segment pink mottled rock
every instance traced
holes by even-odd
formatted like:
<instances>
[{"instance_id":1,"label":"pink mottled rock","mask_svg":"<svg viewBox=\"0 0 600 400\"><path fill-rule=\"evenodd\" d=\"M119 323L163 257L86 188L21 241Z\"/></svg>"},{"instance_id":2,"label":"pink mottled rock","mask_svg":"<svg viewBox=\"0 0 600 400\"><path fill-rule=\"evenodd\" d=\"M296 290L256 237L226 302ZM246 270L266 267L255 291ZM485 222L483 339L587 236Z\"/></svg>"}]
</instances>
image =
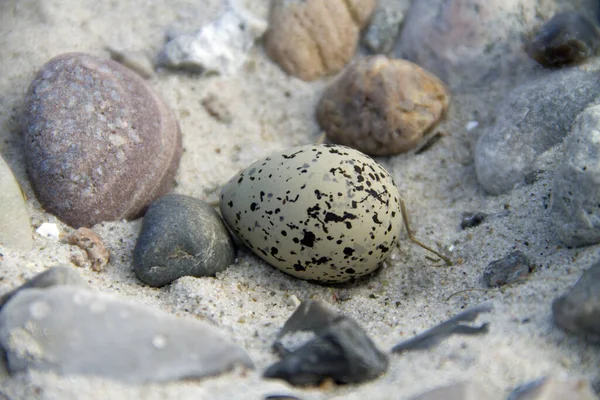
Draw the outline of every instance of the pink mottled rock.
<instances>
[{"instance_id":1,"label":"pink mottled rock","mask_svg":"<svg viewBox=\"0 0 600 400\"><path fill-rule=\"evenodd\" d=\"M38 199L45 209L74 227L91 226L102 221L134 218L139 216L152 200L167 192L171 188L182 150L179 126L172 112L145 81L127 68L113 61L100 59L81 53L68 53L53 58L42 67L33 81L27 94L24 121L25 148L29 176Z\"/></svg>"}]
</instances>

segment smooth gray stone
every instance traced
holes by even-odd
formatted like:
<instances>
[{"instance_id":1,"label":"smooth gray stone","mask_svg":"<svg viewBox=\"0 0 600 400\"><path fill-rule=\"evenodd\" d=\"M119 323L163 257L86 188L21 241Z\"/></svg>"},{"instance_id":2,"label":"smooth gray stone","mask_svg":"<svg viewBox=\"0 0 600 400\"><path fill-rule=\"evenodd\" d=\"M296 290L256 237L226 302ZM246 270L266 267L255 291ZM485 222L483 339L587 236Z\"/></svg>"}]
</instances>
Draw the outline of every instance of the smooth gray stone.
<instances>
[{"instance_id":1,"label":"smooth gray stone","mask_svg":"<svg viewBox=\"0 0 600 400\"><path fill-rule=\"evenodd\" d=\"M371 51L378 54L388 54L393 48L406 14L413 0L379 0L371 18L371 20L366 30L362 39L362 44Z\"/></svg>"},{"instance_id":2,"label":"smooth gray stone","mask_svg":"<svg viewBox=\"0 0 600 400\"><path fill-rule=\"evenodd\" d=\"M592 341L596 342L600 340L600 262L597 262L587 271L568 293L554 300L552 307L554 321L557 326L565 331L578 335L584 336Z\"/></svg>"},{"instance_id":3,"label":"smooth gray stone","mask_svg":"<svg viewBox=\"0 0 600 400\"><path fill-rule=\"evenodd\" d=\"M78 286L84 288L89 288L88 282L83 279L76 270L70 267L60 266L52 267L30 279L22 285L5 294L0 297L0 309L16 294L20 291L25 289L38 288L40 289L60 285Z\"/></svg>"},{"instance_id":4,"label":"smooth gray stone","mask_svg":"<svg viewBox=\"0 0 600 400\"><path fill-rule=\"evenodd\" d=\"M183 276L213 276L233 263L235 259L235 249L228 230L220 217L214 209L203 201L187 196L174 194L165 196L154 202L146 213L134 252L133 260L134 270L138 278L145 283L152 286L163 286Z\"/></svg>"},{"instance_id":5,"label":"smooth gray stone","mask_svg":"<svg viewBox=\"0 0 600 400\"><path fill-rule=\"evenodd\" d=\"M526 280L533 269L533 265L527 256L520 251L513 251L501 259L492 262L485 267L483 274L484 280L488 287L497 287Z\"/></svg>"},{"instance_id":6,"label":"smooth gray stone","mask_svg":"<svg viewBox=\"0 0 600 400\"><path fill-rule=\"evenodd\" d=\"M512 91L498 107L495 122L487 127L478 141L474 153L477 176L480 183L490 194L496 195L509 191L516 185L525 182L527 176L534 172L536 159L544 152L562 141L568 133L578 114L596 100L600 94L600 74L596 71L589 71L573 68L553 72L518 87Z\"/></svg>"},{"instance_id":7,"label":"smooth gray stone","mask_svg":"<svg viewBox=\"0 0 600 400\"><path fill-rule=\"evenodd\" d=\"M564 243L570 246L584 246L600 242L600 177L600 106L595 106L587 109L581 114L571 133L566 140L566 148L564 161L559 166L554 175L552 195L551 211L553 226L559 237Z\"/></svg>"},{"instance_id":8,"label":"smooth gray stone","mask_svg":"<svg viewBox=\"0 0 600 400\"><path fill-rule=\"evenodd\" d=\"M29 217L26 204L19 185L10 168L4 159L0 155L0 245L10 248L26 252L31 250L33 246L33 242Z\"/></svg>"},{"instance_id":9,"label":"smooth gray stone","mask_svg":"<svg viewBox=\"0 0 600 400\"><path fill-rule=\"evenodd\" d=\"M31 369L52 371L62 374L94 375L132 383L173 381L179 379L198 378L219 374L239 363L249 367L253 364L246 352L223 335L217 328L198 320L181 318L151 310L139 305L123 301L113 296L70 286L57 286L45 289L30 289L19 292L0 312L0 344L6 352L10 373L26 372Z\"/></svg>"}]
</instances>

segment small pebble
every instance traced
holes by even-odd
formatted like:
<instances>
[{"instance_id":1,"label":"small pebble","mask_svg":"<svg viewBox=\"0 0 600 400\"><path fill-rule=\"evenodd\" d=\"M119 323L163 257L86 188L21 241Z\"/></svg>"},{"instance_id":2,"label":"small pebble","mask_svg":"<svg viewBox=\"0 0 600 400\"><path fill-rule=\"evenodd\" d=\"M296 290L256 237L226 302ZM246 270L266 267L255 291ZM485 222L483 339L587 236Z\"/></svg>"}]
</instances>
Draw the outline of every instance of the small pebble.
<instances>
[{"instance_id":1,"label":"small pebble","mask_svg":"<svg viewBox=\"0 0 600 400\"><path fill-rule=\"evenodd\" d=\"M336 315L327 310L327 307L317 302L310 301L302 304L290 318L279 336L279 340L286 335L298 331L310 331L315 334L310 340L300 347L291 351L286 349L281 349L285 354L281 360L267 369L264 373L264 377L282 379L293 385L301 386L308 385L317 385L330 378L337 383L358 383L375 379L386 372L389 364L387 356L379 351L362 329L354 320L348 317Z\"/></svg>"},{"instance_id":2,"label":"small pebble","mask_svg":"<svg viewBox=\"0 0 600 400\"><path fill-rule=\"evenodd\" d=\"M151 286L163 286L183 276L213 276L233 263L235 258L235 250L229 232L218 214L212 207L200 200L188 196L172 194L164 196L153 203L146 213L133 255L133 265L136 276L143 282Z\"/></svg>"},{"instance_id":3,"label":"small pebble","mask_svg":"<svg viewBox=\"0 0 600 400\"><path fill-rule=\"evenodd\" d=\"M495 122L485 128L478 140L474 150L475 166L478 180L488 193L496 195L509 191L516 185L526 184L526 180L536 169L536 163L542 154L565 139L579 114L600 96L600 75L595 71L574 68L555 70L548 75L535 79L517 87L500 103L495 111Z\"/></svg>"},{"instance_id":4,"label":"small pebble","mask_svg":"<svg viewBox=\"0 0 600 400\"><path fill-rule=\"evenodd\" d=\"M369 24L363 36L362 41L363 45L375 54L388 54L393 48L399 33L406 14L413 0L379 0Z\"/></svg>"},{"instance_id":5,"label":"small pebble","mask_svg":"<svg viewBox=\"0 0 600 400\"><path fill-rule=\"evenodd\" d=\"M211 324L193 318L187 319L155 311L136 304L123 301L117 297L72 286L55 286L44 289L29 289L20 291L0 310L0 344L6 352L7 365L11 374L24 373L32 370L49 371L68 376L75 374L109 378L127 383L162 382L184 379L195 379L219 374L237 365L252 366L252 362L245 350L231 342L227 337Z\"/></svg>"},{"instance_id":6,"label":"small pebble","mask_svg":"<svg viewBox=\"0 0 600 400\"><path fill-rule=\"evenodd\" d=\"M104 244L100 236L88 228L83 227L78 229L67 237L67 242L72 245L76 245L85 251L90 262L92 270L98 272L102 271L109 261L110 257L110 253Z\"/></svg>"},{"instance_id":7,"label":"small pebble","mask_svg":"<svg viewBox=\"0 0 600 400\"><path fill-rule=\"evenodd\" d=\"M480 212L466 212L462 214L462 219L459 227L464 230L468 228L472 228L478 226L485 221L488 215L484 213Z\"/></svg>"},{"instance_id":8,"label":"small pebble","mask_svg":"<svg viewBox=\"0 0 600 400\"><path fill-rule=\"evenodd\" d=\"M30 251L33 245L31 226L26 204L20 187L10 168L2 156L0 156L0 245L15 249L23 252Z\"/></svg>"},{"instance_id":9,"label":"small pebble","mask_svg":"<svg viewBox=\"0 0 600 400\"><path fill-rule=\"evenodd\" d=\"M58 241L60 237L60 230L57 224L53 223L44 222L36 229L36 233L44 237L56 240Z\"/></svg>"},{"instance_id":10,"label":"small pebble","mask_svg":"<svg viewBox=\"0 0 600 400\"><path fill-rule=\"evenodd\" d=\"M233 75L237 73L247 60L249 52L254 45L256 40L267 30L267 24L243 9L230 8L215 21L205 26L194 35L182 35L172 38L164 47L158 57L158 64L169 68L185 70L194 73L214 73L224 75Z\"/></svg>"},{"instance_id":11,"label":"small pebble","mask_svg":"<svg viewBox=\"0 0 600 400\"><path fill-rule=\"evenodd\" d=\"M520 251L513 251L503 258L492 262L484 269L483 276L485 282L488 287L498 287L517 282L521 282L525 281L533 270L534 266L526 255Z\"/></svg>"},{"instance_id":12,"label":"small pebble","mask_svg":"<svg viewBox=\"0 0 600 400\"><path fill-rule=\"evenodd\" d=\"M597 262L586 271L578 282L564 295L554 300L552 306L552 310L555 324L560 328L568 332L585 337L594 342L600 341L600 262Z\"/></svg>"},{"instance_id":13,"label":"small pebble","mask_svg":"<svg viewBox=\"0 0 600 400\"><path fill-rule=\"evenodd\" d=\"M574 11L569 11L556 15L541 27L538 33L526 47L527 54L545 67L558 67L566 65L579 63L596 54L600 43L600 31L596 22L581 13Z\"/></svg>"},{"instance_id":14,"label":"small pebble","mask_svg":"<svg viewBox=\"0 0 600 400\"><path fill-rule=\"evenodd\" d=\"M411 62L393 59L379 55L361 59L350 65L339 79L334 82L324 93L318 105L317 114L318 123L332 142L352 147L369 155L375 156L392 155L407 151L415 147L427 132L439 122L449 105L450 95L445 86L439 79Z\"/></svg>"},{"instance_id":15,"label":"small pebble","mask_svg":"<svg viewBox=\"0 0 600 400\"><path fill-rule=\"evenodd\" d=\"M503 400L504 398L502 394L487 387L482 385L470 382L459 382L447 386L439 387L412 398L410 400L494 400Z\"/></svg>"},{"instance_id":16,"label":"small pebble","mask_svg":"<svg viewBox=\"0 0 600 400\"><path fill-rule=\"evenodd\" d=\"M233 177L222 189L220 203L221 214L229 228L258 256L280 270L298 278L326 282L341 282L373 272L392 252L398 239L402 223L399 191L389 173L374 160L351 148L334 145L305 145L278 152L254 163Z\"/></svg>"},{"instance_id":17,"label":"small pebble","mask_svg":"<svg viewBox=\"0 0 600 400\"><path fill-rule=\"evenodd\" d=\"M227 124L231 123L233 119L231 113L228 108L226 104L220 100L215 94L210 94L202 99L201 103L204 108L212 117L221 122Z\"/></svg>"},{"instance_id":18,"label":"small pebble","mask_svg":"<svg viewBox=\"0 0 600 400\"><path fill-rule=\"evenodd\" d=\"M376 0L274 0L271 4L268 28L265 39L265 48L268 55L287 73L306 81L312 81L323 76L337 73L350 61L356 52L360 30L368 21L375 7Z\"/></svg>"},{"instance_id":19,"label":"small pebble","mask_svg":"<svg viewBox=\"0 0 600 400\"><path fill-rule=\"evenodd\" d=\"M600 242L600 178L600 124L600 106L594 106L587 109L580 115L571 132L566 139L566 147L563 160L554 173L551 208L551 214L553 226L560 240L569 246L585 246Z\"/></svg>"},{"instance_id":20,"label":"small pebble","mask_svg":"<svg viewBox=\"0 0 600 400\"><path fill-rule=\"evenodd\" d=\"M561 379L554 377L545 377L515 388L508 396L506 400L596 400L598 399L589 381L582 379Z\"/></svg>"},{"instance_id":21,"label":"small pebble","mask_svg":"<svg viewBox=\"0 0 600 400\"><path fill-rule=\"evenodd\" d=\"M171 189L181 153L181 137L178 125L171 111L144 80L127 68L111 60L99 59L83 53L68 53L57 56L42 66L30 87L26 100L24 120L24 140L29 176L38 199L45 209L73 227L91 226L99 222L135 218L141 214L152 200Z\"/></svg>"}]
</instances>

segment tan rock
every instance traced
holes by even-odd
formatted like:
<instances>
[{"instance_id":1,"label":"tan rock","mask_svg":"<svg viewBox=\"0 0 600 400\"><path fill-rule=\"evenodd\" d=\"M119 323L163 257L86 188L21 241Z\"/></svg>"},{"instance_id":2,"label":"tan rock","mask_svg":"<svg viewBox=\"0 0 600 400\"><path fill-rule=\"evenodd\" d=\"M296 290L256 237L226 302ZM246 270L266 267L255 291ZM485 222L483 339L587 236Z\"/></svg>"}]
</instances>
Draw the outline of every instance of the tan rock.
<instances>
[{"instance_id":1,"label":"tan rock","mask_svg":"<svg viewBox=\"0 0 600 400\"><path fill-rule=\"evenodd\" d=\"M329 139L335 143L349 146L373 156L392 155L407 151L416 146L426 132L438 123L448 107L450 95L445 85L435 76L416 65L404 60L392 59L379 55L358 60L345 71L343 75L324 92L317 109L317 120Z\"/></svg>"},{"instance_id":2,"label":"tan rock","mask_svg":"<svg viewBox=\"0 0 600 400\"><path fill-rule=\"evenodd\" d=\"M104 244L100 236L93 231L85 227L81 227L68 236L67 241L70 244L78 246L86 252L88 258L91 263L91 267L95 272L100 272L108 262L110 258L110 253Z\"/></svg>"},{"instance_id":3,"label":"tan rock","mask_svg":"<svg viewBox=\"0 0 600 400\"><path fill-rule=\"evenodd\" d=\"M356 51L360 30L369 19L376 4L376 0L273 0L269 17L269 27L266 34L265 46L268 55L289 74L307 81L314 80L322 76L337 73L351 60Z\"/></svg>"}]
</instances>

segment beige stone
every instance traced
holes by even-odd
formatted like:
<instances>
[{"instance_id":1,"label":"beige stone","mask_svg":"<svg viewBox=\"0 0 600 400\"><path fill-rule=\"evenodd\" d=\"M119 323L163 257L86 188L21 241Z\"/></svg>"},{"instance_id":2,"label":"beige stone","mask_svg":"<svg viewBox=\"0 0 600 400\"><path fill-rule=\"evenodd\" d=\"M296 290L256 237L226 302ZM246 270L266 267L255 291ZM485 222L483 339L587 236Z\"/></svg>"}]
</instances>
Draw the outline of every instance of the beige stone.
<instances>
[{"instance_id":1,"label":"beige stone","mask_svg":"<svg viewBox=\"0 0 600 400\"><path fill-rule=\"evenodd\" d=\"M360 30L368 21L376 4L376 0L273 0L269 17L269 27L266 34L265 43L267 53L287 73L307 81L314 80L322 76L338 73L352 58L356 51Z\"/></svg>"},{"instance_id":2,"label":"beige stone","mask_svg":"<svg viewBox=\"0 0 600 400\"><path fill-rule=\"evenodd\" d=\"M324 92L317 109L317 119L322 129L326 132L328 139L335 143L349 146L373 156L392 155L410 150L417 145L425 133L438 123L448 108L450 95L445 85L435 76L416 65L404 60L392 59L379 55L358 60L345 71L343 75Z\"/></svg>"}]
</instances>

